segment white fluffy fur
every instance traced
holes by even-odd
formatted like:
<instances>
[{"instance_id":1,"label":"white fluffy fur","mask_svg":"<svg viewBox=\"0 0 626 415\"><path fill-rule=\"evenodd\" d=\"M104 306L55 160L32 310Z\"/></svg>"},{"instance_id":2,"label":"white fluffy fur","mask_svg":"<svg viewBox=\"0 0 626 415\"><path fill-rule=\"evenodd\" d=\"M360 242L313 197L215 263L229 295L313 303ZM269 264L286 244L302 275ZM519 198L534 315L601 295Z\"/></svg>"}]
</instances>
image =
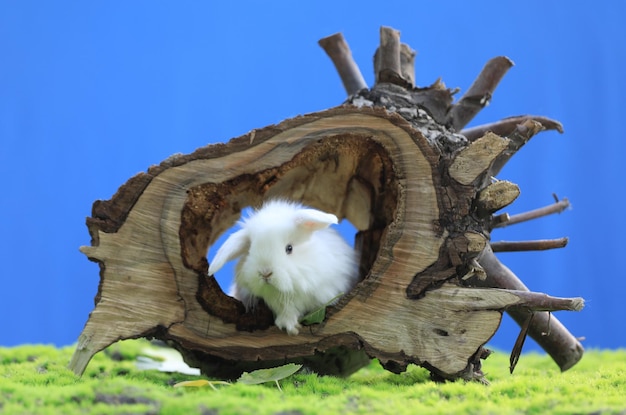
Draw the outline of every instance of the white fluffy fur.
<instances>
[{"instance_id":1,"label":"white fluffy fur","mask_svg":"<svg viewBox=\"0 0 626 415\"><path fill-rule=\"evenodd\" d=\"M275 315L275 324L291 335L296 335L300 326L298 322L302 316L322 306L341 294L349 291L357 281L357 260L355 252L335 230L328 227L338 221L335 216L294 203L280 200L267 201L262 208L240 223L241 229L231 235L219 249L209 267L209 275L213 275L228 261L239 257L232 293L234 297L242 301L248 309L254 307L261 297ZM293 249L290 255L286 251L286 245L292 245ZM270 273L270 278L261 277Z\"/></svg>"}]
</instances>

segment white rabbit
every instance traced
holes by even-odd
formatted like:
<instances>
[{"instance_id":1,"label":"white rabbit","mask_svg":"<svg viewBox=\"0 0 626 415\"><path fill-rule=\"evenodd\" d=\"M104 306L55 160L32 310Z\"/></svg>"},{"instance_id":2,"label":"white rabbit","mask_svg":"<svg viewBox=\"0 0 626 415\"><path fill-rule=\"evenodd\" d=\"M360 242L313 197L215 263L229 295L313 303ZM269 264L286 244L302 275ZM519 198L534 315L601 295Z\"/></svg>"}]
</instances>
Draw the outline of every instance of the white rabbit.
<instances>
[{"instance_id":1,"label":"white rabbit","mask_svg":"<svg viewBox=\"0 0 626 415\"><path fill-rule=\"evenodd\" d=\"M308 313L323 306L343 293L347 293L357 283L358 273L356 253L330 225L338 222L337 216L282 200L272 200L265 203L262 208L240 223L241 229L232 234L219 249L209 267L208 274L213 275L228 261L238 258L231 295L243 302L247 309L253 308L261 297L274 314L276 326L287 331L288 335L298 335L299 319Z\"/></svg>"}]
</instances>

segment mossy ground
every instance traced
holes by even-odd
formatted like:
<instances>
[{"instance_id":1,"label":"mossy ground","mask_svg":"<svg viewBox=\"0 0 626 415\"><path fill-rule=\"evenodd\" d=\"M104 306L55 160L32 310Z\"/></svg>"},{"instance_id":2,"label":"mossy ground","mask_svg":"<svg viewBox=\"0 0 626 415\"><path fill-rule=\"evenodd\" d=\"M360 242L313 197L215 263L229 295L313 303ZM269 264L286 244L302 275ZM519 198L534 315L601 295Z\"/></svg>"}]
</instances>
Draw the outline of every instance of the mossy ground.
<instances>
[{"instance_id":1,"label":"mossy ground","mask_svg":"<svg viewBox=\"0 0 626 415\"><path fill-rule=\"evenodd\" d=\"M149 344L144 341L129 341L119 343L96 355L81 379L66 368L74 348L59 349L49 346L23 346L12 348L0 348L0 414L255 414L395 414L435 413L502 414L567 414L626 413L626 350L610 351L588 350L582 361L568 372L561 373L548 356L534 353L523 354L513 375L508 374L508 354L495 353L487 359L483 368L491 385L458 381L453 383L435 383L429 380L428 371L418 367L410 367L407 372L397 375L385 371L375 362L348 378L319 377L314 374L298 374L280 381L283 391L279 391L275 384L218 386L216 391L209 387L195 388L173 388L175 383L198 378L190 375L137 370L136 359Z\"/></svg>"}]
</instances>

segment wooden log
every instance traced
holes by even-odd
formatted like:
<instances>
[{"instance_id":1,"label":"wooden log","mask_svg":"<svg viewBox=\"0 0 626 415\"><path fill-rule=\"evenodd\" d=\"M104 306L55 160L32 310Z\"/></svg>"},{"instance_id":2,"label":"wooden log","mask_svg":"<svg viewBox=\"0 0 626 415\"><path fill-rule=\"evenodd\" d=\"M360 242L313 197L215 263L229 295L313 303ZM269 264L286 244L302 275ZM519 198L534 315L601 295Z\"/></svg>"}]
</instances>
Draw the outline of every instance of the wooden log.
<instances>
[{"instance_id":1,"label":"wooden log","mask_svg":"<svg viewBox=\"0 0 626 415\"><path fill-rule=\"evenodd\" d=\"M244 371L300 361L322 374L348 375L377 357L386 369L399 373L412 363L426 367L437 377L448 379L482 379L481 360L488 355L483 346L495 333L504 310L578 310L583 306L580 299L560 299L529 292L507 280L494 282L493 262L486 261L494 212L515 199L517 185L490 180L506 162L542 125L529 118L504 138L490 131L473 141L448 130L445 121L451 116L456 123L468 117L464 103L451 108L451 93L440 81L427 88L411 89L403 74L399 33L386 27L381 32L381 83L370 90L363 89L354 69L346 87L350 97L346 105L292 119L251 132L230 142L201 148L190 154L172 157L127 181L109 201L96 201L87 225L93 241L80 251L101 265L96 304L80 337L69 368L80 375L94 354L120 339L152 336L168 342L181 352L186 361L212 376L234 378ZM263 303L248 312L241 302L225 294L208 271L207 251L240 217L242 209L276 197L298 201L350 221L357 229L355 247L361 255L359 284L326 311L324 321L303 328L297 336L289 336L274 325L274 316ZM484 69L471 92L491 92L503 74L506 60ZM475 280L492 287L476 287ZM569 358L562 368L576 360ZM563 352L554 347L554 356Z\"/></svg>"},{"instance_id":2,"label":"wooden log","mask_svg":"<svg viewBox=\"0 0 626 415\"><path fill-rule=\"evenodd\" d=\"M437 260L479 253L484 236L470 237L462 253L448 230L440 229L442 197L451 197L434 172L439 160L430 144L400 116L377 109L343 107L289 120L277 126L255 131L254 141L247 135L224 145L209 146L187 156L177 157L149 170L147 185L142 177L134 178L118 192L120 198L98 204L98 211L110 215L89 220L94 246L80 248L88 257L102 264L98 301L81 336L71 368L81 374L92 355L118 339L152 335L174 343L186 357L211 374L231 377L252 366L262 366L282 360L308 359L317 354L345 349L356 350L353 359L363 363L362 353L379 359L388 367L400 370L410 363L422 364L446 378L471 377L468 361L497 330L503 309L522 301L515 292L464 288L449 282L439 288L406 294L416 279L430 282ZM209 246L237 220L242 208L276 196L298 200L351 221L361 233L375 231L368 251L377 253L376 258L364 257L366 273L358 286L329 311L326 321L293 338L274 327L267 309L247 314L236 300L225 295L207 274L206 254ZM337 373L339 369L318 364L317 371ZM474 187L455 184L458 194ZM445 279L454 282L455 271ZM488 152L486 157L494 158L498 153ZM348 373L356 367L344 367Z\"/></svg>"}]
</instances>

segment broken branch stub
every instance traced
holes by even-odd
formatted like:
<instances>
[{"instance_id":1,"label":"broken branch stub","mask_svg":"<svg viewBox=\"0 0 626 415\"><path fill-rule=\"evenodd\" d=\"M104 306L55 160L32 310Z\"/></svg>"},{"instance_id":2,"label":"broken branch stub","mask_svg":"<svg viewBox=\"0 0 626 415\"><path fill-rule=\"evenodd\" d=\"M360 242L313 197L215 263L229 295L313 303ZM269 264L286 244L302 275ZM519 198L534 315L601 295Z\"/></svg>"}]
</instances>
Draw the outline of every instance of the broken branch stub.
<instances>
[{"instance_id":1,"label":"broken branch stub","mask_svg":"<svg viewBox=\"0 0 626 415\"><path fill-rule=\"evenodd\" d=\"M514 184L490 184L489 176L496 162L509 160L512 140L491 133L471 142L446 130L431 114L443 114L450 109L450 94L439 82L415 95L411 89L402 94L398 85L376 91L377 97L395 107L366 104L367 91L360 90L349 99L362 100L360 106L346 105L291 119L276 125L259 129L227 143L207 146L187 155L174 157L129 180L109 201L97 201L87 222L93 243L80 251L101 265L97 302L79 339L70 367L81 374L94 354L121 338L154 337L167 341L181 352L186 361L212 376L235 378L243 372L291 362L306 364L321 374L349 375L375 357L390 371L399 372L412 363L424 366L438 377L472 379L481 378L480 359L488 356L483 347L499 326L503 310L547 310L578 309L578 299L559 299L525 291L476 287L474 281L490 277L480 258L488 250L493 211L510 203L516 196ZM323 322L305 327L297 336L288 336L274 325L271 311L262 304L248 312L239 301L225 294L212 276L208 276L207 250L239 218L243 208L277 197L295 200L350 221L357 229L355 248L361 252L360 283L326 311ZM396 42L394 34L380 46Z\"/></svg>"},{"instance_id":2,"label":"broken branch stub","mask_svg":"<svg viewBox=\"0 0 626 415\"><path fill-rule=\"evenodd\" d=\"M494 91L499 83L506 73L514 64L509 58L503 56L499 56L488 61L466 93L451 107L446 124L456 131L460 131L466 125L486 106L490 103Z\"/></svg>"},{"instance_id":3,"label":"broken branch stub","mask_svg":"<svg viewBox=\"0 0 626 415\"><path fill-rule=\"evenodd\" d=\"M367 88L367 85L358 66L352 57L350 49L342 34L338 33L322 39L317 43L324 49L335 66L346 91L349 96L361 90Z\"/></svg>"}]
</instances>

